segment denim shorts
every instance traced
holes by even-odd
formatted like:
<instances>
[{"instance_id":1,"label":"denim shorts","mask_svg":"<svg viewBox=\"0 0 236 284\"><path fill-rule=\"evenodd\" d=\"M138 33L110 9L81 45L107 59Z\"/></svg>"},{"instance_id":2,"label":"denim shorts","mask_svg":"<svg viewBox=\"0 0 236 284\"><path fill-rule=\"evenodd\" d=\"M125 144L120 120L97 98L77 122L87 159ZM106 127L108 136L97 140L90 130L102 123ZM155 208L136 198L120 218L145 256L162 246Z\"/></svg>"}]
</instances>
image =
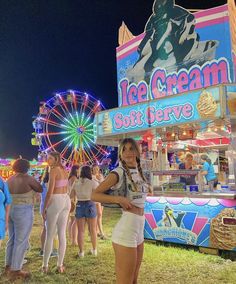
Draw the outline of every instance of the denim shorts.
<instances>
[{"instance_id":1,"label":"denim shorts","mask_svg":"<svg viewBox=\"0 0 236 284\"><path fill-rule=\"evenodd\" d=\"M76 205L76 211L75 216L77 219L82 218L95 218L97 216L96 205L93 201L78 201Z\"/></svg>"}]
</instances>

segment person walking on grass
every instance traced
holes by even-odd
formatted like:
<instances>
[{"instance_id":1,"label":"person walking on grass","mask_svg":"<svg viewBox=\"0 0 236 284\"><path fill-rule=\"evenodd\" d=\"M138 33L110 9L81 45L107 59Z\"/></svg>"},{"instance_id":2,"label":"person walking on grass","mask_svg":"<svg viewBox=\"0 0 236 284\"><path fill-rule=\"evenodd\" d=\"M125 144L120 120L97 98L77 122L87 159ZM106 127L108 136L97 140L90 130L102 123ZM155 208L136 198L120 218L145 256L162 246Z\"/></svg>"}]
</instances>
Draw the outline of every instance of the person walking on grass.
<instances>
[{"instance_id":1,"label":"person walking on grass","mask_svg":"<svg viewBox=\"0 0 236 284\"><path fill-rule=\"evenodd\" d=\"M75 215L75 210L76 208L75 203L76 203L75 198L71 198L71 204L72 206L68 223L68 234L72 244L73 245L77 246L78 244L78 230ZM73 165L70 172L69 177L69 194L71 194L71 191L75 182L78 180L79 170L79 165Z\"/></svg>"},{"instance_id":2,"label":"person walking on grass","mask_svg":"<svg viewBox=\"0 0 236 284\"><path fill-rule=\"evenodd\" d=\"M32 176L28 175L28 171L30 168L30 164L28 160L24 159L17 159L13 165L13 171L16 173L11 177L7 181L12 198L12 204L10 209L8 226L8 230L9 238L6 247L5 271L13 280L18 277L23 278L28 278L30 275L30 273L22 270L23 263L25 254L29 246L29 239L33 224L33 220L34 216L33 212L33 208L35 193L37 192L42 193L42 187L38 181Z\"/></svg>"},{"instance_id":3,"label":"person walking on grass","mask_svg":"<svg viewBox=\"0 0 236 284\"><path fill-rule=\"evenodd\" d=\"M97 202L108 203L119 203L123 210L122 217L116 225L113 231L112 238L112 242L115 254L116 284L136 284L143 256L144 242L144 224L145 220L144 215L144 204L148 193L151 192L150 188L145 179L140 163L140 154L138 145L132 138L127 138L122 140L119 146L119 158L121 166L110 172L106 178L97 188L92 195L92 200ZM106 195L105 192L110 189L121 188L121 186L125 186L128 194L127 197Z\"/></svg>"},{"instance_id":4,"label":"person walking on grass","mask_svg":"<svg viewBox=\"0 0 236 284\"><path fill-rule=\"evenodd\" d=\"M102 220L103 211L103 207L100 202L96 202L97 216L97 235L100 239L105 240L106 238L103 231ZM104 178L98 165L93 165L92 170L92 179L96 181L99 185L104 179Z\"/></svg>"},{"instance_id":5,"label":"person walking on grass","mask_svg":"<svg viewBox=\"0 0 236 284\"><path fill-rule=\"evenodd\" d=\"M8 229L8 225L9 215L10 205L12 201L9 191L7 183L0 177L0 250L2 241L5 237L5 233L6 233Z\"/></svg>"},{"instance_id":6,"label":"person walking on grass","mask_svg":"<svg viewBox=\"0 0 236 284\"><path fill-rule=\"evenodd\" d=\"M66 227L71 205L70 200L68 193L68 176L67 172L63 166L61 160L60 153L56 152L52 152L48 154L47 161L50 168L49 176L49 180L48 191L45 200L43 212L43 217L46 222L46 238L44 247L43 260L43 264L42 271L47 274L48 268L49 258L52 251L53 245L53 240L57 231L59 241L58 256L57 265L57 269L59 273L65 273L65 268L63 262L65 254L66 248Z\"/></svg>"},{"instance_id":7,"label":"person walking on grass","mask_svg":"<svg viewBox=\"0 0 236 284\"><path fill-rule=\"evenodd\" d=\"M72 198L76 196L77 200L75 217L76 217L78 229L78 239L79 251L78 255L80 258L84 257L84 240L85 224L87 219L91 240L92 244L92 248L90 251L91 255L97 256L97 218L96 206L95 202L91 201L91 194L96 188L99 184L96 181L92 180L92 175L90 166L81 166L79 180L74 183L71 194Z\"/></svg>"}]
</instances>

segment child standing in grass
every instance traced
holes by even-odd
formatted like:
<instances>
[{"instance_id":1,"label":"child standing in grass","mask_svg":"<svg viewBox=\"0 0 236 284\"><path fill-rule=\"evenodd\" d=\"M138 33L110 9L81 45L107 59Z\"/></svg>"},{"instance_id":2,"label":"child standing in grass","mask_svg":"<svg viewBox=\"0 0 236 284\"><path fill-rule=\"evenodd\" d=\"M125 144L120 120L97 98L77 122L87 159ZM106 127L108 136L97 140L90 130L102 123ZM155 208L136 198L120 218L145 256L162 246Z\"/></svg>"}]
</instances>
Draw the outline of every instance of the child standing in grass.
<instances>
[{"instance_id":1,"label":"child standing in grass","mask_svg":"<svg viewBox=\"0 0 236 284\"><path fill-rule=\"evenodd\" d=\"M144 206L146 197L150 189L150 187L145 180L140 163L140 154L138 145L132 138L127 138L120 142L119 151L119 159L121 163L121 166L112 171L102 183L98 187L92 195L92 200L104 203L119 203L123 210L122 217L116 225L113 231L112 238L113 246L115 254L115 264L117 284L133 284L137 283L138 275L143 256L144 242L144 224L145 220L144 215ZM105 192L111 188L120 188L125 183L127 191L127 197L106 195Z\"/></svg>"}]
</instances>

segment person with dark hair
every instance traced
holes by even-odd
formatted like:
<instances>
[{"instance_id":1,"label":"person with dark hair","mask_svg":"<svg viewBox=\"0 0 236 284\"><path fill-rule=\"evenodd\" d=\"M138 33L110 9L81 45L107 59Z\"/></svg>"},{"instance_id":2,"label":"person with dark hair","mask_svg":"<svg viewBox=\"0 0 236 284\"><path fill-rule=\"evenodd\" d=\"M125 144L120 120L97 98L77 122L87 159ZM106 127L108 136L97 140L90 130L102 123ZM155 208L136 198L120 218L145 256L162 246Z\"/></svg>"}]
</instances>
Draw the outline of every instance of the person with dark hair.
<instances>
[{"instance_id":1,"label":"person with dark hair","mask_svg":"<svg viewBox=\"0 0 236 284\"><path fill-rule=\"evenodd\" d=\"M193 155L190 153L188 153L185 155L184 162L179 165L179 169L182 170L193 170ZM191 176L180 176L180 182L185 184L186 185L196 185L196 183L195 176L193 175Z\"/></svg>"},{"instance_id":2,"label":"person with dark hair","mask_svg":"<svg viewBox=\"0 0 236 284\"><path fill-rule=\"evenodd\" d=\"M103 207L100 202L96 202L97 216L97 234L100 239L105 240L106 240L106 238L103 231L102 220L103 211ZM97 166L96 164L92 166L92 176L93 180L95 180L99 185L104 179L104 178L98 165Z\"/></svg>"},{"instance_id":3,"label":"person with dark hair","mask_svg":"<svg viewBox=\"0 0 236 284\"><path fill-rule=\"evenodd\" d=\"M9 215L10 205L12 201L11 198L8 187L7 183L0 177L0 247L1 249L1 244L3 239L5 238L5 234L8 229L8 225Z\"/></svg>"},{"instance_id":4,"label":"person with dark hair","mask_svg":"<svg viewBox=\"0 0 236 284\"><path fill-rule=\"evenodd\" d=\"M67 222L71 206L70 199L68 192L68 175L66 170L62 165L60 153L56 152L52 152L48 154L47 162L50 168L49 177L49 182L48 189L45 200L43 212L43 217L46 222L46 238L44 247L43 258L43 264L42 271L47 274L48 270L48 265L50 256L52 252L53 244L53 240L57 231L59 242L58 255L57 266L57 270L60 274L65 272L65 268L63 263L66 249L66 230Z\"/></svg>"},{"instance_id":5,"label":"person with dark hair","mask_svg":"<svg viewBox=\"0 0 236 284\"><path fill-rule=\"evenodd\" d=\"M22 270L22 268L24 257L29 245L29 239L33 224L33 212L34 196L36 192L42 192L42 186L31 176L27 173L30 167L29 161L25 159L17 159L13 165L13 169L16 173L11 177L7 181L9 188L9 190L12 196L12 205L10 210L8 226L9 226L9 239L7 243L6 250L6 260L5 272L9 271L9 276L13 279L20 277L23 278L28 278L30 275L30 273Z\"/></svg>"},{"instance_id":6,"label":"person with dark hair","mask_svg":"<svg viewBox=\"0 0 236 284\"><path fill-rule=\"evenodd\" d=\"M216 188L218 182L217 177L215 173L214 167L213 167L211 159L206 155L204 154L200 156L203 163L203 165L201 171L202 176L205 176L206 181L209 186L210 191L213 191L214 188Z\"/></svg>"},{"instance_id":7,"label":"person with dark hair","mask_svg":"<svg viewBox=\"0 0 236 284\"><path fill-rule=\"evenodd\" d=\"M144 212L144 206L146 197L151 190L151 188L146 181L142 169L140 161L140 151L136 141L130 138L125 138L120 142L118 154L119 154L120 166L111 172L92 194L92 200L95 201L105 203L117 203L122 207L123 213L121 218L113 230L112 239L113 246L115 253L116 283L118 284L131 283L137 283L138 275L143 256L144 242L144 225L145 221ZM126 187L127 197L106 195L105 192L111 189L119 189L124 185Z\"/></svg>"},{"instance_id":8,"label":"person with dark hair","mask_svg":"<svg viewBox=\"0 0 236 284\"><path fill-rule=\"evenodd\" d=\"M76 196L77 200L75 217L76 217L78 229L78 239L79 251L78 255L80 258L84 257L84 238L85 226L86 218L88 223L90 235L91 236L92 248L90 251L91 255L97 256L97 229L96 231L97 223L97 219L96 204L91 200L91 196L92 192L96 189L99 184L96 181L92 180L92 175L90 166L81 166L79 180L76 181L73 186L71 196Z\"/></svg>"},{"instance_id":9,"label":"person with dark hair","mask_svg":"<svg viewBox=\"0 0 236 284\"><path fill-rule=\"evenodd\" d=\"M76 204L75 198L71 198L71 208L69 220L68 224L68 228L69 238L71 241L72 245L78 245L78 232L76 220L75 215L75 207L76 209L75 202ZM71 194L71 189L72 189L75 182L77 181L78 177L79 165L73 165L70 172L69 177L69 194Z\"/></svg>"},{"instance_id":10,"label":"person with dark hair","mask_svg":"<svg viewBox=\"0 0 236 284\"><path fill-rule=\"evenodd\" d=\"M41 234L41 243L40 256L43 256L43 251L45 242L46 234L46 223L44 219L43 218L43 211L46 195L48 190L49 174L49 168L48 165L45 169L41 179L41 186L42 184L43 192L41 193L40 206L40 213L42 217L43 224L43 228ZM50 256L53 257L57 256L58 254L56 249L54 249L51 254Z\"/></svg>"}]
</instances>

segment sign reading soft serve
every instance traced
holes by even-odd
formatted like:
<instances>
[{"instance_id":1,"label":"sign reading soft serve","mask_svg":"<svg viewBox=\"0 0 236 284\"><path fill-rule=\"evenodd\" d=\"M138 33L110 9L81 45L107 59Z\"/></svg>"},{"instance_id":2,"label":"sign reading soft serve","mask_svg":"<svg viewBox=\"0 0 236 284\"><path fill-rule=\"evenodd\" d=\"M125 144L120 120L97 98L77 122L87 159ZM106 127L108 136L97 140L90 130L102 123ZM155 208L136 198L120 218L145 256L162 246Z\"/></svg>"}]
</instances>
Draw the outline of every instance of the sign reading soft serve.
<instances>
[{"instance_id":1,"label":"sign reading soft serve","mask_svg":"<svg viewBox=\"0 0 236 284\"><path fill-rule=\"evenodd\" d=\"M143 130L152 127L161 127L169 125L173 125L211 119L220 116L219 89L220 88L217 87L204 90L192 92L188 94L164 98L158 100L154 100L138 104L135 107L129 106L117 109L112 109L108 111L104 111L97 114L97 120L98 124L97 133L97 137L117 133L124 133Z\"/></svg>"}]
</instances>

